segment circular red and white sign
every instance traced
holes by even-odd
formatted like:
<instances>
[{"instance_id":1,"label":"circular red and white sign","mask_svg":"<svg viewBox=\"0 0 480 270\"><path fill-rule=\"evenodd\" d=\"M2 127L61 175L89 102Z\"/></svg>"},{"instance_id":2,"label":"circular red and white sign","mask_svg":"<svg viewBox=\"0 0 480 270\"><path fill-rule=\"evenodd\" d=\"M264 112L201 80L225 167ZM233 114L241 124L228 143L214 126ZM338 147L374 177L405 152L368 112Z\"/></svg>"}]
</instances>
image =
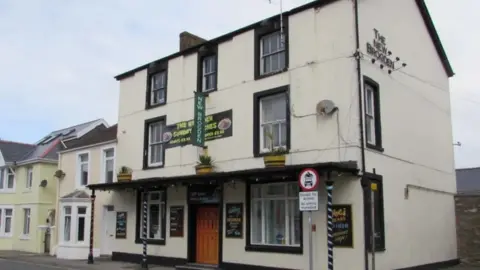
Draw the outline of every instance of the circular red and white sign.
<instances>
[{"instance_id":1,"label":"circular red and white sign","mask_svg":"<svg viewBox=\"0 0 480 270\"><path fill-rule=\"evenodd\" d=\"M319 175L318 175L317 171L311 168L306 168L301 171L299 175L299 180L298 178L300 188L304 191L311 191L316 190L320 181Z\"/></svg>"}]
</instances>

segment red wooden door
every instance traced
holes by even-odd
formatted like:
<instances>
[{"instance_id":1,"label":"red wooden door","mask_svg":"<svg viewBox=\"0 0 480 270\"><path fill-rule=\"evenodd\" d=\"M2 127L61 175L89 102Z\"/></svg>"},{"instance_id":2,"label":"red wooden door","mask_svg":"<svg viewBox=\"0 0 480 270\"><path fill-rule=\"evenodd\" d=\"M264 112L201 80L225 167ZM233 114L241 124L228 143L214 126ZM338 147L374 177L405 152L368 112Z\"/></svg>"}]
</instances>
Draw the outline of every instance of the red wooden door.
<instances>
[{"instance_id":1,"label":"red wooden door","mask_svg":"<svg viewBox=\"0 0 480 270\"><path fill-rule=\"evenodd\" d=\"M218 250L219 246L218 231L219 220L218 213L218 207L207 206L205 207L199 207L197 211L196 224L196 259L197 263L211 264L218 265Z\"/></svg>"}]
</instances>

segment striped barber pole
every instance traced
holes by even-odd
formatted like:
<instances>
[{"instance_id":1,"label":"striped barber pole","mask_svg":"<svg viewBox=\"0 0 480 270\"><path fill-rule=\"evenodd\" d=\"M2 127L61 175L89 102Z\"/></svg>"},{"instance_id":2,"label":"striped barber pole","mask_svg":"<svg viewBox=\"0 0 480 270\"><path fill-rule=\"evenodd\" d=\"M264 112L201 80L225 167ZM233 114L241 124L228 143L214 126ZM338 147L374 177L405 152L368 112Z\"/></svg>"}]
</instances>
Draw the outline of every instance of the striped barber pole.
<instances>
[{"instance_id":1,"label":"striped barber pole","mask_svg":"<svg viewBox=\"0 0 480 270\"><path fill-rule=\"evenodd\" d=\"M89 252L87 262L89 264L94 264L93 253L94 232L94 222L95 214L94 216L95 210L94 212L95 206L95 200L96 196L95 194L95 190L92 190L91 199L91 209L90 230L89 248Z\"/></svg>"},{"instance_id":2,"label":"striped barber pole","mask_svg":"<svg viewBox=\"0 0 480 270\"><path fill-rule=\"evenodd\" d=\"M148 197L148 192L144 189L143 196L143 229L142 233L143 237L143 255L141 267L143 269L148 269L147 254L147 225Z\"/></svg>"},{"instance_id":3,"label":"striped barber pole","mask_svg":"<svg viewBox=\"0 0 480 270\"><path fill-rule=\"evenodd\" d=\"M328 252L328 270L332 270L334 269L333 258L333 206L333 199L332 195L333 189L333 182L329 181L326 182L327 196L327 236L328 246L327 244Z\"/></svg>"}]
</instances>

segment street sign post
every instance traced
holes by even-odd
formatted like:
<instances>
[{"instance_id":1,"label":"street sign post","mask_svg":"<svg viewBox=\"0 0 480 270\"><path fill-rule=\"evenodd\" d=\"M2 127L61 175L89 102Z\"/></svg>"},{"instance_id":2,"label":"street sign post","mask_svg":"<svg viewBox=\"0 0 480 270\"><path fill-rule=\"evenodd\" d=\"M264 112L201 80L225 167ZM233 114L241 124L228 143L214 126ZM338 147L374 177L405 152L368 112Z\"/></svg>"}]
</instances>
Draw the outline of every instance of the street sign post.
<instances>
[{"instance_id":1,"label":"street sign post","mask_svg":"<svg viewBox=\"0 0 480 270\"><path fill-rule=\"evenodd\" d=\"M318 192L317 190L320 179L317 171L311 168L306 168L300 172L298 181L302 192L299 193L299 210L308 213L308 220L309 228L308 232L309 250L309 270L313 270L313 257L312 222L312 211L318 211Z\"/></svg>"}]
</instances>

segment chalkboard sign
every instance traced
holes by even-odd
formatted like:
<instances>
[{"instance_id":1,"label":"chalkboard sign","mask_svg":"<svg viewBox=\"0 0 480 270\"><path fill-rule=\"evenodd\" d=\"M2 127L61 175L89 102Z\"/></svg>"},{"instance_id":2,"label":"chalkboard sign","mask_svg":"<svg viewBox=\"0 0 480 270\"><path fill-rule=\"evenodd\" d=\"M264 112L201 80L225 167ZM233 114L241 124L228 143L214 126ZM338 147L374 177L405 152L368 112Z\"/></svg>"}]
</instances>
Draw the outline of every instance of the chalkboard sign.
<instances>
[{"instance_id":1,"label":"chalkboard sign","mask_svg":"<svg viewBox=\"0 0 480 270\"><path fill-rule=\"evenodd\" d=\"M171 206L170 209L170 237L183 237L184 235L184 206Z\"/></svg>"},{"instance_id":2,"label":"chalkboard sign","mask_svg":"<svg viewBox=\"0 0 480 270\"><path fill-rule=\"evenodd\" d=\"M353 235L352 216L352 212L351 205L333 205L333 242L335 247L353 247Z\"/></svg>"},{"instance_id":3,"label":"chalkboard sign","mask_svg":"<svg viewBox=\"0 0 480 270\"><path fill-rule=\"evenodd\" d=\"M241 203L227 203L226 206L226 237L229 238L242 238L243 236L243 204Z\"/></svg>"},{"instance_id":4,"label":"chalkboard sign","mask_svg":"<svg viewBox=\"0 0 480 270\"><path fill-rule=\"evenodd\" d=\"M117 212L116 215L116 231L115 235L116 239L126 239L127 233L126 234L127 218L127 212Z\"/></svg>"}]
</instances>

